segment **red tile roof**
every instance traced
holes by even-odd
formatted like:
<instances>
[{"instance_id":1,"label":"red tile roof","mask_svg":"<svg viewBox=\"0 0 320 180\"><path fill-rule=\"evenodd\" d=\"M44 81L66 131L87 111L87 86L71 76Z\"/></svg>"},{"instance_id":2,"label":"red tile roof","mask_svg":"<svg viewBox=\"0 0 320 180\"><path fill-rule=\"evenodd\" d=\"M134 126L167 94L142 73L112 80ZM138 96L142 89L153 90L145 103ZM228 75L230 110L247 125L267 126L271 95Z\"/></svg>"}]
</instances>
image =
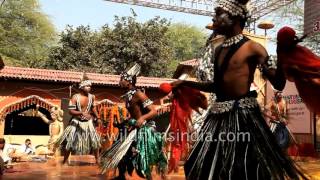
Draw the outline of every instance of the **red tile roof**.
<instances>
[{"instance_id":1,"label":"red tile roof","mask_svg":"<svg viewBox=\"0 0 320 180\"><path fill-rule=\"evenodd\" d=\"M0 71L0 79L14 79L23 80L40 81L53 82L70 83L74 83L78 82L82 76L82 72L63 71L59 70L38 69L36 68L27 68L15 67L5 66L5 68ZM90 80L92 80L93 84L105 86L118 86L118 84L120 77L119 75L112 75L92 73L87 73ZM165 78L147 77L137 77L137 86L139 87L158 88L161 83L174 81L174 79Z\"/></svg>"},{"instance_id":2,"label":"red tile roof","mask_svg":"<svg viewBox=\"0 0 320 180\"><path fill-rule=\"evenodd\" d=\"M191 60L183 61L178 64L182 65L189 66L195 67L193 66L198 66L199 64L199 63L198 59L193 59Z\"/></svg>"}]
</instances>

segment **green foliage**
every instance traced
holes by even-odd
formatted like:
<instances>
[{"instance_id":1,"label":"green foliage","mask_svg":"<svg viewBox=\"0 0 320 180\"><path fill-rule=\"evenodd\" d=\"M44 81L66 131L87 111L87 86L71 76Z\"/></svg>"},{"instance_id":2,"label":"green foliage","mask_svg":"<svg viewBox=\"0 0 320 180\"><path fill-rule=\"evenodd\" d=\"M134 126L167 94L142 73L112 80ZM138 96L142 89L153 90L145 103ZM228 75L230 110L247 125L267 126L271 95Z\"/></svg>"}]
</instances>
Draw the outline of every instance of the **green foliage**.
<instances>
[{"instance_id":1,"label":"green foliage","mask_svg":"<svg viewBox=\"0 0 320 180\"><path fill-rule=\"evenodd\" d=\"M174 53L173 55L175 59L179 61L183 61L192 59L196 58L200 56L201 50L205 45L206 40L207 36L202 30L194 26L189 25L180 23L176 23L171 25L167 34L169 41L169 43L172 48Z\"/></svg>"},{"instance_id":2,"label":"green foliage","mask_svg":"<svg viewBox=\"0 0 320 180\"><path fill-rule=\"evenodd\" d=\"M99 61L101 56L96 49L97 49L97 41L98 37L97 32L92 32L89 26L80 26L74 29L72 26L67 26L65 30L60 34L60 38L59 42L61 46L52 47L49 55L49 59L44 66L62 70L69 70L80 71L95 72L96 68L100 67Z\"/></svg>"},{"instance_id":3,"label":"green foliage","mask_svg":"<svg viewBox=\"0 0 320 180\"><path fill-rule=\"evenodd\" d=\"M41 12L40 7L38 0L6 0L2 5L0 9L0 53L5 56L9 57L9 64L17 65L19 66L36 67L41 66L48 56L48 50L50 46L54 43L55 33L54 27L45 14ZM15 61L10 61L11 58Z\"/></svg>"},{"instance_id":4,"label":"green foliage","mask_svg":"<svg viewBox=\"0 0 320 180\"><path fill-rule=\"evenodd\" d=\"M197 57L200 50L204 45L205 38L203 33L195 27L181 24L177 24L171 25L167 20L156 17L143 23L137 22L135 13L133 16L123 17L115 16L114 24L112 28L107 25L103 26L99 31L92 31L89 26L80 26L76 28L69 26L60 34L59 46L53 47L50 53L49 59L46 64L46 68L83 71L103 73L119 74L129 66L136 62L142 66L141 75L146 76L167 77L171 77L179 61L191 59Z\"/></svg>"},{"instance_id":5,"label":"green foliage","mask_svg":"<svg viewBox=\"0 0 320 180\"><path fill-rule=\"evenodd\" d=\"M112 27L105 25L100 30L94 31L88 26L81 26L77 27L67 26L57 39L54 27L46 15L42 13L38 0L6 0L0 8L0 52L4 57L6 64L12 66L37 67L64 70L119 74L129 66L136 62L142 66L141 75L146 76L171 77L175 69L180 61L192 59L198 57L201 50L205 42L205 34L199 29L193 26L182 24L174 24L172 26L168 20L157 17L151 19L143 23L137 22L136 15L133 11L132 16L124 17L115 16L114 23Z\"/></svg>"},{"instance_id":6,"label":"green foliage","mask_svg":"<svg viewBox=\"0 0 320 180\"><path fill-rule=\"evenodd\" d=\"M111 28L105 24L99 32L91 31L90 27L80 26L74 29L73 27L68 26L65 31L60 34L60 45L52 48L46 67L57 69L95 72L104 73L112 73L119 74L126 68L136 62L142 66L141 75L148 76L165 76L167 71L163 71L170 59L170 51L165 34L167 31L169 24L165 19L161 19L158 17L152 19L144 23L138 23L134 17L115 17L114 28Z\"/></svg>"},{"instance_id":7,"label":"green foliage","mask_svg":"<svg viewBox=\"0 0 320 180\"><path fill-rule=\"evenodd\" d=\"M173 74L180 61L190 60L193 59L198 58L200 57L206 42L207 36L207 34L203 32L204 31L199 28L194 26L181 23L177 23L171 25L167 34L166 34L169 40L169 45L170 47L173 51L173 58L169 64L168 68L167 70L169 74Z\"/></svg>"},{"instance_id":8,"label":"green foliage","mask_svg":"<svg viewBox=\"0 0 320 180\"><path fill-rule=\"evenodd\" d=\"M139 63L142 67L141 72L143 76L171 77L179 62L199 57L202 48L204 47L206 36L200 29L190 25L182 24L173 24L172 26L168 20L157 17L151 19L143 23L137 22L136 15L133 11L132 16L124 17L115 16L113 27L106 25L97 31L93 31L89 26L81 26L77 27L67 26L65 30L61 32L58 40L55 31L55 29L49 19L41 10L38 0L6 0L0 8L0 53L4 58L7 65L13 66L36 67L64 70L118 74L135 62Z\"/></svg>"},{"instance_id":9,"label":"green foliage","mask_svg":"<svg viewBox=\"0 0 320 180\"><path fill-rule=\"evenodd\" d=\"M136 21L136 16L130 17L117 17L116 15L114 27L111 31L106 25L103 29L102 38L107 40L103 45L104 51L112 55L108 60L109 60L113 67L114 73L119 73L125 69L129 65L133 64L134 61L141 65L141 75L146 76L166 76L166 66L171 58L171 51L168 45L168 40L165 35L168 30L169 23L167 20L156 17L144 23L140 23Z\"/></svg>"}]
</instances>

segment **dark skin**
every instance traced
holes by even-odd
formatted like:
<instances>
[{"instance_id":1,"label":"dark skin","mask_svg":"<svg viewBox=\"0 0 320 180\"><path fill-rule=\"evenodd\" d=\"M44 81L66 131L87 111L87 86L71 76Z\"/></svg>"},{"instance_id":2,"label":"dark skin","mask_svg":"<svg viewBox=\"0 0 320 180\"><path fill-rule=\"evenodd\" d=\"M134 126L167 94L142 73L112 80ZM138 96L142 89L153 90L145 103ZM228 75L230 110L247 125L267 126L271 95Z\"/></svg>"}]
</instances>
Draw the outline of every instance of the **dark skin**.
<instances>
[{"instance_id":1,"label":"dark skin","mask_svg":"<svg viewBox=\"0 0 320 180\"><path fill-rule=\"evenodd\" d=\"M99 124L101 123L100 119L97 118L99 117L95 107L94 107L88 112L83 112L76 110L69 110L69 112L72 116L77 117L80 119L93 120L93 119L97 120ZM81 89L80 90L80 104L82 111L84 111L88 108L87 107L89 101L88 97L89 93L91 90L91 86L86 86ZM99 164L100 164L99 153L99 149L97 149L93 151L96 159L96 163ZM67 162L68 158L70 155L70 151L65 150L63 163L64 164ZM70 104L75 105L76 105L76 96L73 96L71 100L70 99ZM95 101L95 96L93 96L93 104Z\"/></svg>"},{"instance_id":2,"label":"dark skin","mask_svg":"<svg viewBox=\"0 0 320 180\"><path fill-rule=\"evenodd\" d=\"M264 65L265 70L264 74L269 80L275 89L281 90L284 88L286 80L279 62L277 70L271 69L267 69L265 63L268 56L267 52L263 46L251 40L249 40L241 46L239 50L233 55L230 61L227 69L224 74L222 86L221 88L225 95L231 98L236 98L244 95L250 90L250 86L253 81L254 77L254 73L256 68L258 64ZM214 23L217 28L216 32L229 38L242 33L242 29L240 19L231 17L227 12L220 8L215 8L216 14ZM201 91L210 92L214 92L214 83L210 82L204 82L182 81L179 80L171 84L175 87L182 85L191 87L197 89ZM224 60L227 53L229 49L228 47L218 47L223 49L222 50L218 59L218 69Z\"/></svg>"},{"instance_id":3,"label":"dark skin","mask_svg":"<svg viewBox=\"0 0 320 180\"><path fill-rule=\"evenodd\" d=\"M82 112L75 110L69 110L69 112L70 114L79 118L83 117L88 120L92 119L97 118L99 117L97 111L95 107L89 112ZM80 101L81 109L83 110L87 109L88 101L89 103L88 95L91 90L91 88L90 86L86 86L82 88L80 92ZM70 103L75 105L77 100L75 96L73 96ZM95 96L93 96L93 102L95 102Z\"/></svg>"},{"instance_id":4,"label":"dark skin","mask_svg":"<svg viewBox=\"0 0 320 180\"><path fill-rule=\"evenodd\" d=\"M141 127L146 121L152 118L157 115L157 112L155 106L152 104L146 107L149 111L148 113L144 114L142 114L141 107L141 103L148 99L148 98L145 93L141 92L143 91L138 90L135 94L130 102L129 101L130 106L128 109L129 112L131 117L137 120L136 125L137 127ZM121 87L127 89L128 91L135 88L132 84L125 80L120 80L119 84L120 86Z\"/></svg>"},{"instance_id":5,"label":"dark skin","mask_svg":"<svg viewBox=\"0 0 320 180\"><path fill-rule=\"evenodd\" d=\"M156 116L157 115L157 111L156 110L155 105L152 104L147 106L146 109L150 110L145 114L144 115L141 109L141 105L145 100L149 99L143 91L137 90L132 99L129 103L130 107L128 109L129 112L131 117L137 120L136 122L136 126L139 127L140 127L145 124L148 120ZM120 87L124 88L128 91L135 88L135 86L129 82L125 80L121 79L119 82ZM165 173L161 173L161 175L162 179L166 179ZM150 180L153 178L151 177L145 177L149 180Z\"/></svg>"}]
</instances>

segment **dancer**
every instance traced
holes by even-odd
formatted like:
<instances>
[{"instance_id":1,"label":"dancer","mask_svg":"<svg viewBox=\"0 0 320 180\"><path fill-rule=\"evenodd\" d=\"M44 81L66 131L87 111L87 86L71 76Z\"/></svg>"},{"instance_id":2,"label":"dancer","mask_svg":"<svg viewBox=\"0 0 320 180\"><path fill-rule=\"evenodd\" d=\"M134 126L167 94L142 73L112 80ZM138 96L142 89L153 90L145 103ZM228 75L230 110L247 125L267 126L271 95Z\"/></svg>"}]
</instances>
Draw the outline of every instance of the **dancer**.
<instances>
[{"instance_id":1,"label":"dancer","mask_svg":"<svg viewBox=\"0 0 320 180\"><path fill-rule=\"evenodd\" d=\"M39 109L39 105L37 105L37 115L46 123L49 124L49 132L50 138L48 142L48 148L55 156L56 151L56 147L55 145L56 141L60 138L62 134L64 129L63 126L63 110L61 110L61 108L57 106L53 106L50 110L51 120L50 120L42 113L38 110Z\"/></svg>"},{"instance_id":2,"label":"dancer","mask_svg":"<svg viewBox=\"0 0 320 180\"><path fill-rule=\"evenodd\" d=\"M168 140L171 146L171 156L170 156L168 172L169 173L173 171L178 172L178 164L182 155L187 154L188 148L188 143L191 144L191 139L188 139L188 134L197 133L193 129L191 120L192 112L193 110L199 113L199 109L207 109L208 103L206 97L200 91L187 87L181 87L177 88L172 91L171 85L167 83L162 83L160 86L160 90L167 94L171 92L171 97L172 101L170 115L170 136Z\"/></svg>"},{"instance_id":3,"label":"dancer","mask_svg":"<svg viewBox=\"0 0 320 180\"><path fill-rule=\"evenodd\" d=\"M320 113L320 95L319 91L320 85L320 57L315 54L305 47L298 45L306 36L299 38L296 36L296 32L290 27L283 27L278 31L277 38L277 55L278 59L282 66L285 73L286 78L290 81L294 82L299 93L299 94L308 108L312 111L316 113Z\"/></svg>"},{"instance_id":4,"label":"dancer","mask_svg":"<svg viewBox=\"0 0 320 180\"><path fill-rule=\"evenodd\" d=\"M288 109L286 101L283 99L281 91L276 91L275 89L275 95L272 101L267 105L267 108L271 113L272 114L267 116L271 119L269 123L271 132L274 134L278 143L285 153L290 144L290 132L287 126L288 122Z\"/></svg>"},{"instance_id":5,"label":"dancer","mask_svg":"<svg viewBox=\"0 0 320 180\"><path fill-rule=\"evenodd\" d=\"M172 92L171 86L164 83L160 85L160 90L166 93L172 93L171 100L172 98L172 103L170 115L170 132L175 134L178 138L171 142L171 156L170 154L168 173L173 171L178 172L178 166L180 159L182 155L187 153L188 148L187 144L192 145L191 139L187 140L182 134L190 133L194 138L198 132L200 126L202 126L204 120L208 112L207 107L215 100L215 95L212 93L210 93L209 98L209 102L207 102L206 97L199 92L195 91L190 88L181 88ZM216 34L212 25L206 27L213 31L207 40L205 46L205 50L202 56L199 60L199 65L196 71L196 76L198 81L208 82L213 80L213 63L212 58L214 54L214 48L212 43L212 39L216 38ZM185 93L189 95L193 94L193 96L185 96ZM182 75L179 79L184 77Z\"/></svg>"},{"instance_id":6,"label":"dancer","mask_svg":"<svg viewBox=\"0 0 320 180\"><path fill-rule=\"evenodd\" d=\"M118 141L107 151L102 154L102 172L109 168L114 168L118 165L119 173L118 179L125 179L125 173L127 169L130 175L134 169L130 168L131 163L139 176L146 178L149 180L152 179L151 173L152 171L152 166L156 165L158 172L160 172L162 178L165 179L165 175L167 162L163 149L164 143L161 134L155 131L154 124L152 120L157 114L155 107L152 102L141 89L138 89L135 85L137 76L140 72L140 67L137 63L129 70L121 74L121 78L119 83L121 87L125 88L127 91L123 97L126 103L126 107L130 113L131 119L126 122L135 129L131 131L126 139ZM132 141L136 138L135 142Z\"/></svg>"},{"instance_id":7,"label":"dancer","mask_svg":"<svg viewBox=\"0 0 320 180\"><path fill-rule=\"evenodd\" d=\"M253 81L255 69L259 65L264 74L276 89L283 90L286 81L281 67L276 68L271 66L273 63L268 59L268 55L263 46L245 37L242 32L246 22L248 13L246 7L247 0L221 0L215 9L215 18L216 32L220 34L225 35L226 39L221 46L217 49L214 64L214 82L207 82L177 81L172 84L174 88L185 86L208 92L215 92L217 97L216 102L212 104L211 112L207 117L200 133L200 138L196 143L188 159L185 164L185 171L186 179L194 180L201 179L296 179L302 178L307 179L294 162L285 154L277 143L262 115L260 108L256 99L257 92L250 92L250 85Z\"/></svg>"},{"instance_id":8,"label":"dancer","mask_svg":"<svg viewBox=\"0 0 320 180\"><path fill-rule=\"evenodd\" d=\"M61 137L57 140L57 144L60 144L65 149L64 156L63 165L67 162L70 153L80 154L81 155L88 154L93 150L96 160L97 165L100 163L99 158L100 138L97 133L92 122L95 121L102 122L97 118L99 117L96 110L94 106L95 96L89 93L91 90L91 82L85 74L84 74L79 86L80 93L75 94L70 101L69 106L69 113L73 116L69 124L66 128Z\"/></svg>"}]
</instances>

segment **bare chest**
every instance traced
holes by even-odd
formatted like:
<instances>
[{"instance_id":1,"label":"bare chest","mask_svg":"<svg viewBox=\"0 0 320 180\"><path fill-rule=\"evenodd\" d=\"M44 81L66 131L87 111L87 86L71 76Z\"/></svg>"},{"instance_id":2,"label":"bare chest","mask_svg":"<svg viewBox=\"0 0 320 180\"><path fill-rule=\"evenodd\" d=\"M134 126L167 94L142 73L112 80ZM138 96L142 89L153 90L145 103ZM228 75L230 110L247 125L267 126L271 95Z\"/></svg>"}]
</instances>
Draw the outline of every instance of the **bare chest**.
<instances>
[{"instance_id":1,"label":"bare chest","mask_svg":"<svg viewBox=\"0 0 320 180\"><path fill-rule=\"evenodd\" d=\"M229 55L228 54L229 49L222 49L217 61L217 66L216 70L218 71L219 75L223 78L226 76L233 75L231 76L242 74L249 74L250 72L250 63L249 65L250 59L250 54L240 48L240 49L231 56Z\"/></svg>"},{"instance_id":2,"label":"bare chest","mask_svg":"<svg viewBox=\"0 0 320 180\"><path fill-rule=\"evenodd\" d=\"M141 106L139 105L139 101L137 101L137 100L133 98L128 104L130 105L127 108L131 116L132 117L136 119L138 119L141 115L142 114L141 111Z\"/></svg>"},{"instance_id":3,"label":"bare chest","mask_svg":"<svg viewBox=\"0 0 320 180\"><path fill-rule=\"evenodd\" d=\"M85 111L88 110L89 112L90 108L90 105L91 107L89 97L85 96L79 96L78 98L79 103L77 103L77 106L81 108L81 111Z\"/></svg>"}]
</instances>

